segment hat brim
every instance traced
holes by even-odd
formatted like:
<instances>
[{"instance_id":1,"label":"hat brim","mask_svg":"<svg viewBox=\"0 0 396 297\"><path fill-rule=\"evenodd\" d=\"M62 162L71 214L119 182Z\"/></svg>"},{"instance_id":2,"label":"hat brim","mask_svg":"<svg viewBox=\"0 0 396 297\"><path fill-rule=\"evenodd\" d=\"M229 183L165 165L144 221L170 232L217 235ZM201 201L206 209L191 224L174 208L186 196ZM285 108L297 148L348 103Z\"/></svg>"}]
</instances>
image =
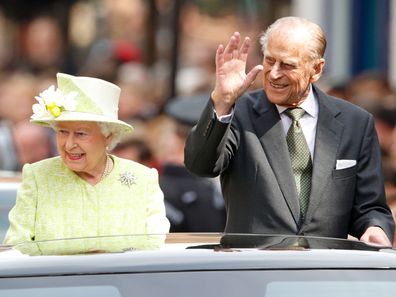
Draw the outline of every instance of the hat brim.
<instances>
[{"instance_id":1,"label":"hat brim","mask_svg":"<svg viewBox=\"0 0 396 297\"><path fill-rule=\"evenodd\" d=\"M107 123L112 125L116 125L122 129L123 134L129 133L133 131L133 127L125 122L118 120L109 119L108 117L95 114L86 113L78 112L62 112L62 114L57 117L42 117L38 119L31 119L30 122L41 126L45 126L49 127L57 123L62 122L69 122L73 121L78 122L90 122Z\"/></svg>"}]
</instances>

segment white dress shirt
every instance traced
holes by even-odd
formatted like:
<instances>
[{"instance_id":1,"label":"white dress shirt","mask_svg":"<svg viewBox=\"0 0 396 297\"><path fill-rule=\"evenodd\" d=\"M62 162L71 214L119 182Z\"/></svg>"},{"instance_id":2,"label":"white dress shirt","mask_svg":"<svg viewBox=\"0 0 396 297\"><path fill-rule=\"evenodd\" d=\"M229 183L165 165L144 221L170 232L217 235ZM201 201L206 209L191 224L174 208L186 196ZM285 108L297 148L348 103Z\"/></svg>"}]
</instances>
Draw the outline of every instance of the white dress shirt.
<instances>
[{"instance_id":1,"label":"white dress shirt","mask_svg":"<svg viewBox=\"0 0 396 297\"><path fill-rule=\"evenodd\" d=\"M307 97L299 107L305 110L305 113L299 121L301 126L309 148L312 160L313 160L314 154L315 140L318 115L319 106L318 108L318 102L313 93L312 86L311 84L309 93ZM276 105L277 108L280 115L284 130L285 136L292 123L291 118L284 112L287 108L282 106ZM223 123L229 123L232 119L234 112L234 107L230 114L225 115L221 116L217 116L215 109L214 112L218 120Z\"/></svg>"},{"instance_id":2,"label":"white dress shirt","mask_svg":"<svg viewBox=\"0 0 396 297\"><path fill-rule=\"evenodd\" d=\"M308 96L299 107L305 110L305 113L299 121L301 126L309 148L312 160L313 160L314 154L315 140L317 123L318 119L318 113L319 111L318 102L314 95L312 90L312 86L310 86L310 90ZM276 105L277 108L280 115L284 130L285 136L292 123L291 118L284 112L287 108L282 106Z\"/></svg>"}]
</instances>

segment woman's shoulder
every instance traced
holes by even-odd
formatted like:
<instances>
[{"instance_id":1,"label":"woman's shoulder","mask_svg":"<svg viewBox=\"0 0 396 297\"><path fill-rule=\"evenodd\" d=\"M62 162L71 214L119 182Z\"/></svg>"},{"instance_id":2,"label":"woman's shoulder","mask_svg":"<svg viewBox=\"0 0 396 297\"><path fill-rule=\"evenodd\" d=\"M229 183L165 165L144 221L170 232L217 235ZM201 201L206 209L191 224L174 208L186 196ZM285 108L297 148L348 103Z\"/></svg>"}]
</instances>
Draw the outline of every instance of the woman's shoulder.
<instances>
[{"instance_id":1,"label":"woman's shoulder","mask_svg":"<svg viewBox=\"0 0 396 297\"><path fill-rule=\"evenodd\" d=\"M53 167L62 166L63 164L61 157L57 156L55 157L49 158L38 161L34 163L29 164L25 164L25 166L28 166L35 169L40 169L48 167Z\"/></svg>"},{"instance_id":2,"label":"woman's shoulder","mask_svg":"<svg viewBox=\"0 0 396 297\"><path fill-rule=\"evenodd\" d=\"M62 160L59 156L55 156L57 157L53 157L41 160L34 163L29 164L25 164L24 167L29 167L34 170L41 170L49 168L59 168L63 166L64 166L64 164Z\"/></svg>"},{"instance_id":3,"label":"woman's shoulder","mask_svg":"<svg viewBox=\"0 0 396 297\"><path fill-rule=\"evenodd\" d=\"M33 178L43 183L47 183L54 180L58 182L64 181L65 177L69 175L71 171L65 169L67 168L60 157L51 157L53 158L44 159L40 161L30 164L28 163L23 166L22 173L23 179Z\"/></svg>"}]
</instances>

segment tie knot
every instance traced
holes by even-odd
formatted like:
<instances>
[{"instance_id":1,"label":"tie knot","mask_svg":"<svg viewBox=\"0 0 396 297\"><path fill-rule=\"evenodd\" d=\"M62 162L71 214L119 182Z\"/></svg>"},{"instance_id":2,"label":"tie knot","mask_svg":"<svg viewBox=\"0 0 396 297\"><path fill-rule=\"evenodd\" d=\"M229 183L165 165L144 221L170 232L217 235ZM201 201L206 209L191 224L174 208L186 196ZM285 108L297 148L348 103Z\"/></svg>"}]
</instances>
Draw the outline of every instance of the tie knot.
<instances>
[{"instance_id":1,"label":"tie knot","mask_svg":"<svg viewBox=\"0 0 396 297\"><path fill-rule=\"evenodd\" d=\"M299 121L300 118L304 115L305 111L305 110L299 107L295 108L292 108L288 109L285 111L288 116L294 121Z\"/></svg>"}]
</instances>

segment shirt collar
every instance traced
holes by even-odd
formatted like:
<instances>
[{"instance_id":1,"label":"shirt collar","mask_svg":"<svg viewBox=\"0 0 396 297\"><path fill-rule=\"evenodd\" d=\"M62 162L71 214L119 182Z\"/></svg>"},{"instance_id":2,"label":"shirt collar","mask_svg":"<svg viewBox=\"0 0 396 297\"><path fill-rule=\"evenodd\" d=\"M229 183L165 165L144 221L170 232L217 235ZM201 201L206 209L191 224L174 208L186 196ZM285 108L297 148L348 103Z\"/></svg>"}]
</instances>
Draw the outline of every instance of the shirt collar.
<instances>
[{"instance_id":1,"label":"shirt collar","mask_svg":"<svg viewBox=\"0 0 396 297\"><path fill-rule=\"evenodd\" d=\"M312 85L310 85L309 93L307 97L299 107L300 107L308 114L312 117L315 118L318 116L318 104L316 99L314 95ZM276 106L280 115L282 113L287 109L287 107L276 105Z\"/></svg>"}]
</instances>

